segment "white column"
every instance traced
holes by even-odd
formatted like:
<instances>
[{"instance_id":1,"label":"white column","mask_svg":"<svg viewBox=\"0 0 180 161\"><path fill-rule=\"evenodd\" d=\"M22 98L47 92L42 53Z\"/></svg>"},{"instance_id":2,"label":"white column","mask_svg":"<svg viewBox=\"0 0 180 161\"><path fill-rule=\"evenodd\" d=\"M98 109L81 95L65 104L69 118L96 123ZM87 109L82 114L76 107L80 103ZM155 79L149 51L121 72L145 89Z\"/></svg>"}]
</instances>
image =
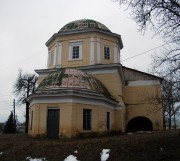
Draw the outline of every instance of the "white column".
<instances>
[{"instance_id":1,"label":"white column","mask_svg":"<svg viewBox=\"0 0 180 161\"><path fill-rule=\"evenodd\" d=\"M97 64L100 64L101 62L101 57L100 44L100 38L97 38Z\"/></svg>"},{"instance_id":2,"label":"white column","mask_svg":"<svg viewBox=\"0 0 180 161\"><path fill-rule=\"evenodd\" d=\"M118 58L119 60L118 53L118 48L116 44L114 44L114 63L119 63L119 61Z\"/></svg>"},{"instance_id":3,"label":"white column","mask_svg":"<svg viewBox=\"0 0 180 161\"><path fill-rule=\"evenodd\" d=\"M57 51L57 45L56 43L54 50L54 56L53 63L53 67L56 67L56 63Z\"/></svg>"},{"instance_id":4,"label":"white column","mask_svg":"<svg viewBox=\"0 0 180 161\"><path fill-rule=\"evenodd\" d=\"M47 62L47 68L49 68L49 63L50 59L49 61L50 57L50 54L48 50Z\"/></svg>"},{"instance_id":5,"label":"white column","mask_svg":"<svg viewBox=\"0 0 180 161\"><path fill-rule=\"evenodd\" d=\"M92 36L90 39L90 65L94 65L94 38Z\"/></svg>"},{"instance_id":6,"label":"white column","mask_svg":"<svg viewBox=\"0 0 180 161\"><path fill-rule=\"evenodd\" d=\"M57 61L56 67L59 68L61 68L62 60L62 43L58 43L58 48Z\"/></svg>"}]
</instances>

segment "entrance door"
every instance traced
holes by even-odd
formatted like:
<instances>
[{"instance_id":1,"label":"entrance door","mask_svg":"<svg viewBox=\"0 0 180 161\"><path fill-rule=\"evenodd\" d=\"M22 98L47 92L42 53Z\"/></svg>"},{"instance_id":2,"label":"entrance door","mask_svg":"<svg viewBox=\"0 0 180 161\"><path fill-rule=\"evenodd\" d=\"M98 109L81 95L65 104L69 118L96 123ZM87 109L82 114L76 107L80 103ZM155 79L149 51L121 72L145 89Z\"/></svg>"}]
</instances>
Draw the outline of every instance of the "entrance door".
<instances>
[{"instance_id":1,"label":"entrance door","mask_svg":"<svg viewBox=\"0 0 180 161\"><path fill-rule=\"evenodd\" d=\"M58 138L59 136L59 116L60 110L58 109L48 109L47 124L47 137L50 138Z\"/></svg>"}]
</instances>

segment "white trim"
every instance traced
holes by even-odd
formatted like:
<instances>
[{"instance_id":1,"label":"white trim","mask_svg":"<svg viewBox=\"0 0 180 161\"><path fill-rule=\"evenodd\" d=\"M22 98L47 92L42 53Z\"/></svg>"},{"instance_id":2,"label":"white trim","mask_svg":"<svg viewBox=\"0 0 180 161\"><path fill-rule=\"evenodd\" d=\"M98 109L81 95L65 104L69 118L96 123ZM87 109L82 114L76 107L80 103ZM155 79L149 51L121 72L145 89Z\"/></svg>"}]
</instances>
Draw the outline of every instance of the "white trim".
<instances>
[{"instance_id":1,"label":"white trim","mask_svg":"<svg viewBox=\"0 0 180 161\"><path fill-rule=\"evenodd\" d=\"M90 39L90 65L94 65L94 38L92 36Z\"/></svg>"},{"instance_id":2,"label":"white trim","mask_svg":"<svg viewBox=\"0 0 180 161\"><path fill-rule=\"evenodd\" d=\"M59 43L58 48L57 62L57 67L61 67L62 59L62 43Z\"/></svg>"},{"instance_id":3,"label":"white trim","mask_svg":"<svg viewBox=\"0 0 180 161\"><path fill-rule=\"evenodd\" d=\"M73 59L70 57L72 57L71 52L72 54L72 47L73 46L69 45L69 60Z\"/></svg>"},{"instance_id":4,"label":"white trim","mask_svg":"<svg viewBox=\"0 0 180 161\"><path fill-rule=\"evenodd\" d=\"M79 48L80 51L79 52L80 56L79 54L79 59L82 60L82 42Z\"/></svg>"},{"instance_id":5,"label":"white trim","mask_svg":"<svg viewBox=\"0 0 180 161\"><path fill-rule=\"evenodd\" d=\"M58 104L61 103L79 103L87 105L97 105L105 107L112 109L118 109L118 102L116 107L115 104L108 101L108 99L104 100L106 99L101 99L89 98L74 96L64 96L66 97L60 96L50 96L46 95L48 96L44 96L42 97L40 96L35 98L35 97L30 100L30 106L34 105L35 104L46 104L51 103L49 104L54 103Z\"/></svg>"},{"instance_id":6,"label":"white trim","mask_svg":"<svg viewBox=\"0 0 180 161\"><path fill-rule=\"evenodd\" d=\"M56 65L56 61L57 51L57 47L55 45L54 52L53 50L54 54L53 64L54 68Z\"/></svg>"},{"instance_id":7,"label":"white trim","mask_svg":"<svg viewBox=\"0 0 180 161\"><path fill-rule=\"evenodd\" d=\"M71 43L82 43L82 40L70 40L72 41L68 41Z\"/></svg>"},{"instance_id":8,"label":"white trim","mask_svg":"<svg viewBox=\"0 0 180 161\"><path fill-rule=\"evenodd\" d=\"M48 67L50 64L49 65L50 61L49 62L50 58L50 52L48 52L47 61L47 69Z\"/></svg>"},{"instance_id":9,"label":"white trim","mask_svg":"<svg viewBox=\"0 0 180 161\"><path fill-rule=\"evenodd\" d=\"M82 41L72 41L74 42L70 42L69 45L69 61L80 60L82 60ZM72 56L72 52L73 46L79 46L79 58L77 59L73 59Z\"/></svg>"},{"instance_id":10,"label":"white trim","mask_svg":"<svg viewBox=\"0 0 180 161\"><path fill-rule=\"evenodd\" d=\"M141 80L139 81L130 81L128 82L128 86L142 86L155 85L160 85L160 81L158 80Z\"/></svg>"},{"instance_id":11,"label":"white trim","mask_svg":"<svg viewBox=\"0 0 180 161\"><path fill-rule=\"evenodd\" d=\"M106 69L92 70L85 71L88 72L90 74L107 74L111 73L109 74L116 73L119 71L115 68L111 68L113 69Z\"/></svg>"},{"instance_id":12,"label":"white trim","mask_svg":"<svg viewBox=\"0 0 180 161\"><path fill-rule=\"evenodd\" d=\"M114 63L119 63L118 56L118 48L115 44L114 46Z\"/></svg>"},{"instance_id":13,"label":"white trim","mask_svg":"<svg viewBox=\"0 0 180 161\"><path fill-rule=\"evenodd\" d=\"M97 38L97 64L100 64L101 62L101 57L100 44L100 38Z\"/></svg>"}]
</instances>

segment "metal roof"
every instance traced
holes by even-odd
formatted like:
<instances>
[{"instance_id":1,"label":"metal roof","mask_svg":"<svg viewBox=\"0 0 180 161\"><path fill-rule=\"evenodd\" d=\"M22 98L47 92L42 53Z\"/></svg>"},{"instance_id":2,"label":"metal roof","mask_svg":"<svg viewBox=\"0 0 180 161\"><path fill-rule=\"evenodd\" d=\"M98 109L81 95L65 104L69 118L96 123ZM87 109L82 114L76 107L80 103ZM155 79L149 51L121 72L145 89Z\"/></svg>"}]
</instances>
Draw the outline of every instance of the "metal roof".
<instances>
[{"instance_id":1,"label":"metal roof","mask_svg":"<svg viewBox=\"0 0 180 161\"><path fill-rule=\"evenodd\" d=\"M83 19L79 20L73 21L67 24L59 30L59 33L62 32L72 31L77 30L92 29L92 28L95 29L104 30L110 32L111 32L105 25L101 23L94 20L86 19Z\"/></svg>"},{"instance_id":2,"label":"metal roof","mask_svg":"<svg viewBox=\"0 0 180 161\"><path fill-rule=\"evenodd\" d=\"M108 91L102 83L98 80L92 76L85 72L80 70L68 68L64 69L61 69L54 72L50 74L41 82L36 91L36 93L53 92L55 91L53 90L59 91L65 89L73 89L77 90L81 89L82 90L100 93L107 97L111 97L110 93Z\"/></svg>"}]
</instances>

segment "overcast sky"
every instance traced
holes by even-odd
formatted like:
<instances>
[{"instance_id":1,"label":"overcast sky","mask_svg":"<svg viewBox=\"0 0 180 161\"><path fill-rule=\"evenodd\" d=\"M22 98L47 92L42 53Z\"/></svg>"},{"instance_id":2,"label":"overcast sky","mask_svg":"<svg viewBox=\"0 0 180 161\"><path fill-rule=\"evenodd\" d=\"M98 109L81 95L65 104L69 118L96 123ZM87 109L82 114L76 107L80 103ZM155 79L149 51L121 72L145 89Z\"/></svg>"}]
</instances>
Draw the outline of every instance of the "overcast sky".
<instances>
[{"instance_id":1,"label":"overcast sky","mask_svg":"<svg viewBox=\"0 0 180 161\"><path fill-rule=\"evenodd\" d=\"M151 61L150 55L159 51L154 50L145 54L123 61L124 60L133 56L149 50L163 44L161 40L153 37L153 33L149 31L143 35L137 31L137 25L130 17L127 11L123 9L116 3L111 0L74 0L76 1L61 0L0 0L0 55L1 53L0 64L0 122L6 121L12 109L13 99L17 98L12 94L13 88L13 84L16 79L18 71L21 67L22 71L33 73L35 69L42 69L46 68L47 58L47 48L45 45L46 41L55 33L59 31L63 26L72 21L80 19L92 19L101 22L113 32L121 35L124 46L121 52L122 65L142 71L147 72ZM16 108L18 119L20 122L24 121L24 106L21 107L17 106Z\"/></svg>"}]
</instances>

